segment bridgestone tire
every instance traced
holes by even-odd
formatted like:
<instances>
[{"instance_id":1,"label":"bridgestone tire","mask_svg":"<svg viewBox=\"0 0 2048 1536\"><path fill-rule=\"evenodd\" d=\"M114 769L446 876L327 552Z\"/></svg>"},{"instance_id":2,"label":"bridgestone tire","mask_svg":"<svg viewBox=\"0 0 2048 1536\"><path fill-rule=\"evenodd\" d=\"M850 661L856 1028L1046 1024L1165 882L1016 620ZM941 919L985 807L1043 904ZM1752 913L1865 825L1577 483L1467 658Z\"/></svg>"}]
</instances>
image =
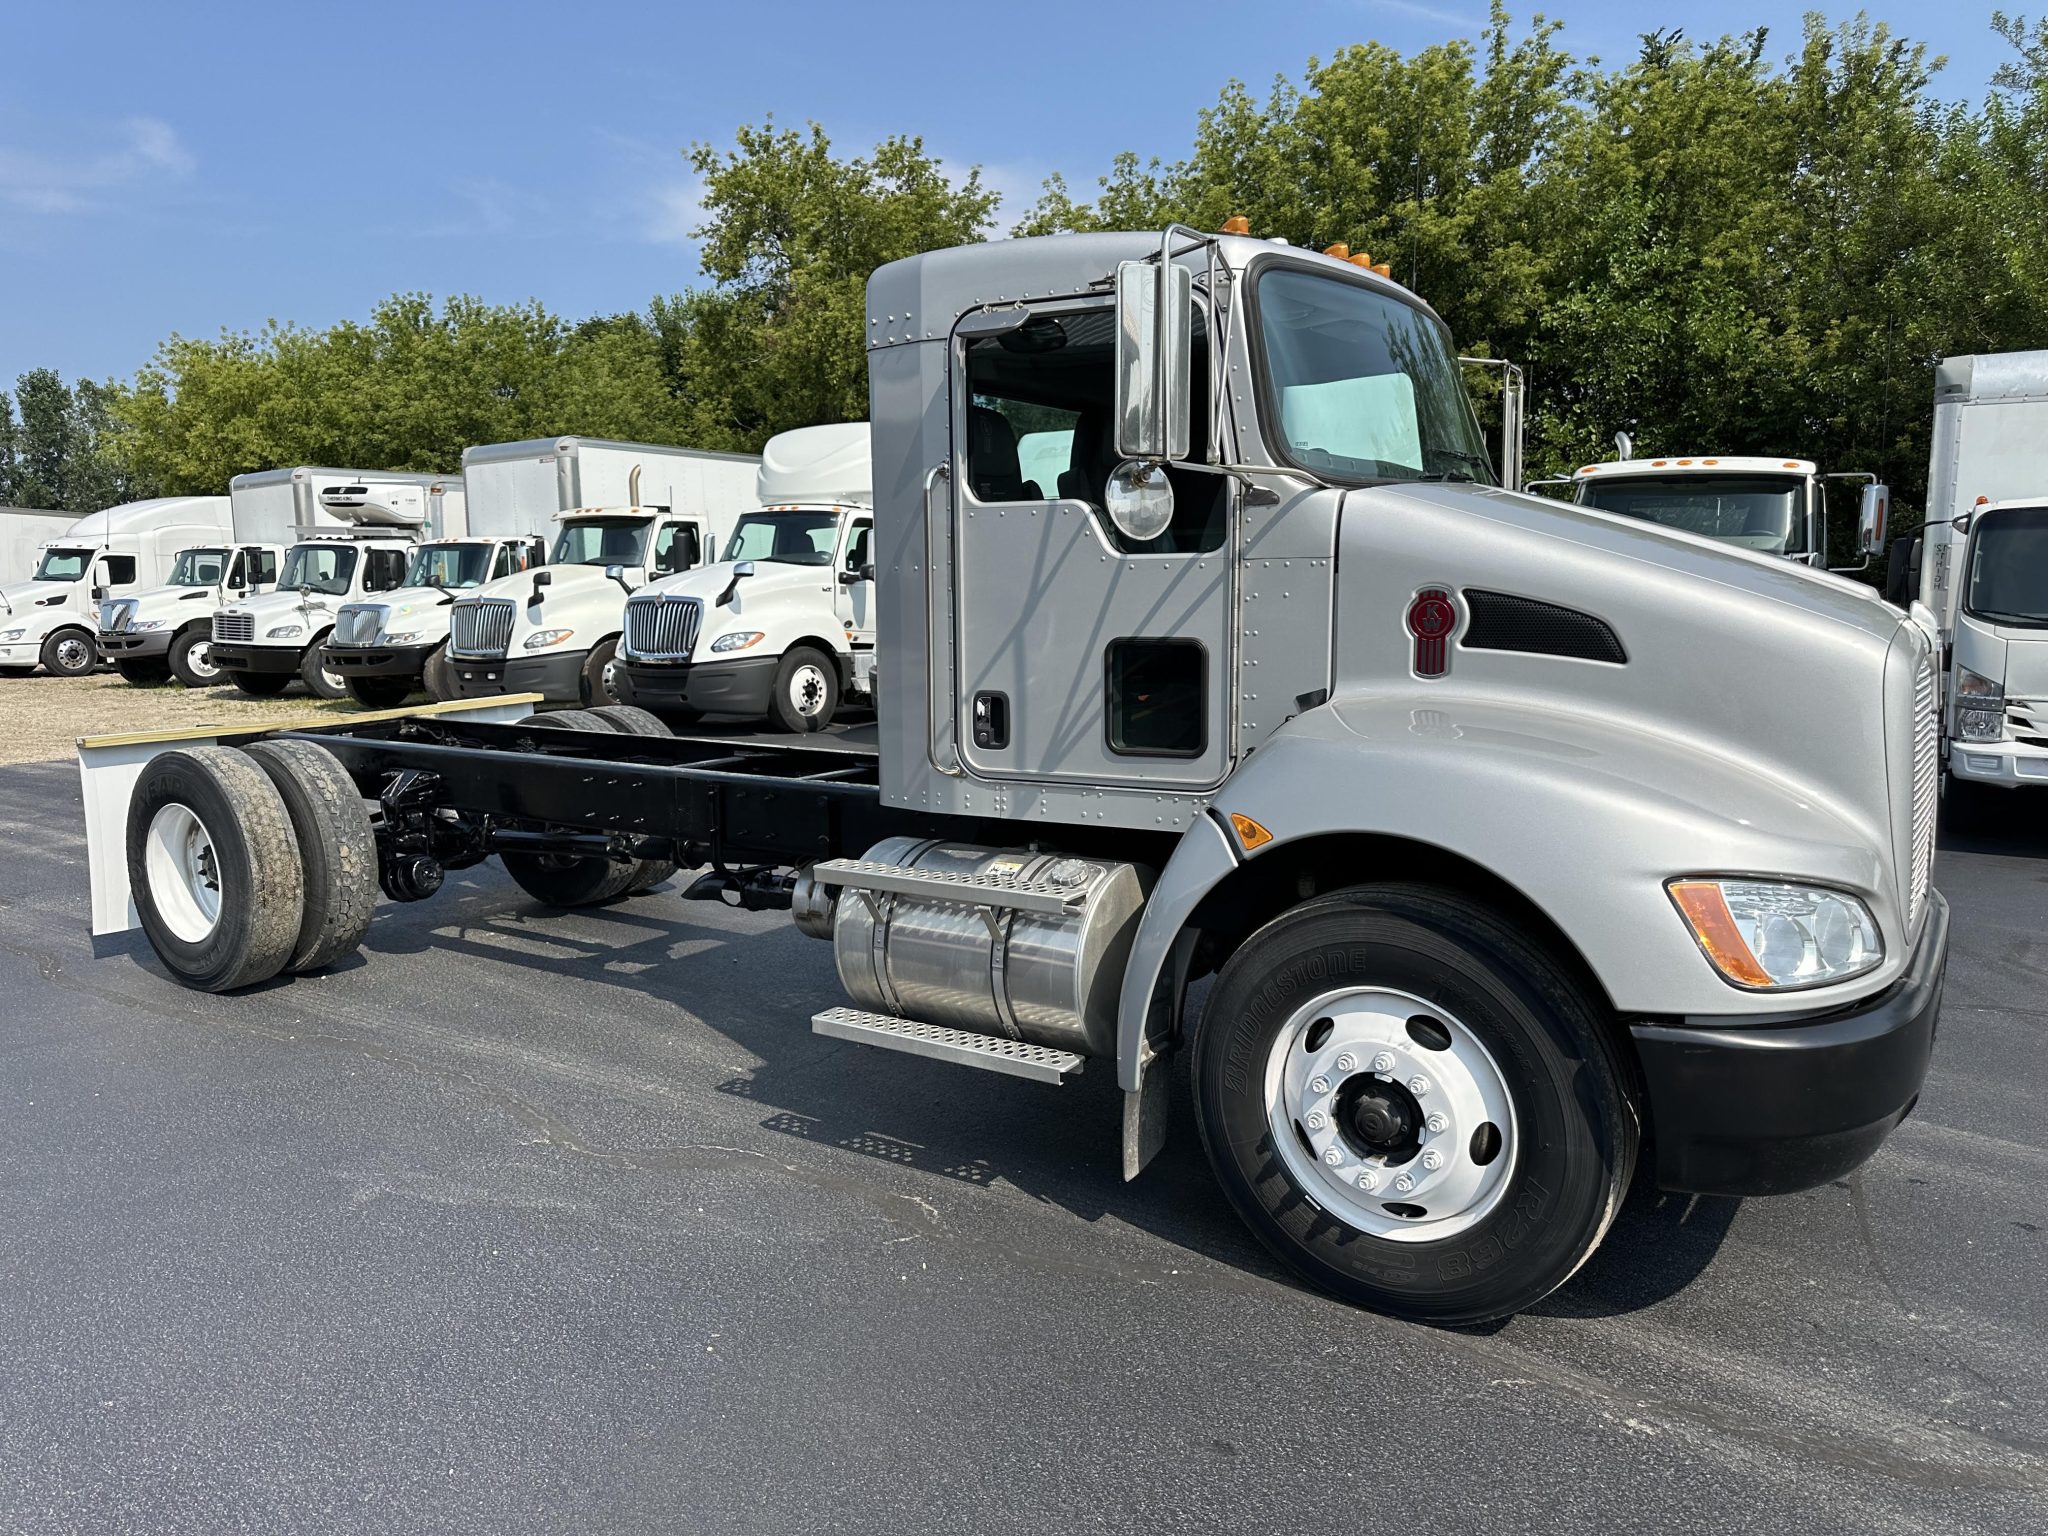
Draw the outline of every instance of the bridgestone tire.
<instances>
[{"instance_id":1,"label":"bridgestone tire","mask_svg":"<svg viewBox=\"0 0 2048 1536\"><path fill-rule=\"evenodd\" d=\"M672 737L672 733L662 721L646 710L630 705L607 705L581 712L589 719L601 722L608 728L619 734L647 737ZM678 868L673 860L642 859L639 864L627 894L638 894L672 877Z\"/></svg>"},{"instance_id":2,"label":"bridgestone tire","mask_svg":"<svg viewBox=\"0 0 2048 1536\"><path fill-rule=\"evenodd\" d=\"M63 628L54 632L45 639L40 652L40 663L51 675L70 677L88 676L99 664L96 639L90 633L74 628Z\"/></svg>"},{"instance_id":3,"label":"bridgestone tire","mask_svg":"<svg viewBox=\"0 0 2048 1536\"><path fill-rule=\"evenodd\" d=\"M253 697L274 697L283 693L293 679L292 673L259 673L231 671L223 673L239 691Z\"/></svg>"},{"instance_id":4,"label":"bridgestone tire","mask_svg":"<svg viewBox=\"0 0 2048 1536\"><path fill-rule=\"evenodd\" d=\"M1209 1157L1230 1202L1262 1242L1312 1284L1352 1303L1411 1320L1449 1326L1479 1324L1524 1310L1565 1282L1597 1247L1625 1196L1638 1148L1638 1124L1625 1094L1623 1070L1596 1004L1555 960L1484 908L1452 893L1390 884L1341 891L1310 901L1269 923L1236 951L1212 988L1195 1042L1193 1076L1196 1119ZM1295 1179L1276 1148L1266 1101L1268 1067L1282 1032L1325 994L1378 987L1419 997L1460 1022L1491 1054L1517 1126L1506 1184L1472 1224L1441 1239L1400 1240L1369 1233L1340 1218Z\"/></svg>"},{"instance_id":5,"label":"bridgestone tire","mask_svg":"<svg viewBox=\"0 0 2048 1536\"><path fill-rule=\"evenodd\" d=\"M616 702L615 696L607 687L605 681L606 669L616 656L617 642L615 638L602 641L590 651L583 666L580 682L580 702L585 706L601 705Z\"/></svg>"},{"instance_id":6,"label":"bridgestone tire","mask_svg":"<svg viewBox=\"0 0 2048 1536\"><path fill-rule=\"evenodd\" d=\"M210 646L210 625L208 629L189 628L179 633L172 641L167 658L170 671L185 687L194 689L215 686L222 678L221 669L208 663L202 664ZM194 659L194 652L199 654L199 662Z\"/></svg>"},{"instance_id":7,"label":"bridgestone tire","mask_svg":"<svg viewBox=\"0 0 2048 1536\"><path fill-rule=\"evenodd\" d=\"M405 679L373 676L348 676L345 680L347 695L366 709L379 710L394 708L401 704L415 691L413 685Z\"/></svg>"},{"instance_id":8,"label":"bridgestone tire","mask_svg":"<svg viewBox=\"0 0 2048 1536\"><path fill-rule=\"evenodd\" d=\"M297 939L285 969L298 975L322 969L357 951L368 932L378 894L376 839L370 817L355 785L332 754L306 741L260 741L243 749L269 779L283 800L298 844L303 871L304 902Z\"/></svg>"},{"instance_id":9,"label":"bridgestone tire","mask_svg":"<svg viewBox=\"0 0 2048 1536\"><path fill-rule=\"evenodd\" d=\"M231 748L212 746L164 752L146 764L131 799L125 835L131 890L144 932L170 973L183 984L207 992L229 992L271 979L291 960L300 930L304 903L304 875L296 835L283 799L262 769L246 755ZM181 883L174 865L152 834L162 813L170 823L180 819L180 809L196 820L208 844L218 910L209 927L200 932L178 898Z\"/></svg>"},{"instance_id":10,"label":"bridgestone tire","mask_svg":"<svg viewBox=\"0 0 2048 1536\"><path fill-rule=\"evenodd\" d=\"M447 655L447 649L445 643L429 656L423 667L422 683L429 698L435 702L448 702L456 697L452 667Z\"/></svg>"},{"instance_id":11,"label":"bridgestone tire","mask_svg":"<svg viewBox=\"0 0 2048 1536\"><path fill-rule=\"evenodd\" d=\"M171 673L166 663L159 659L118 661L114 664L117 672L126 682L139 686L151 686L166 681Z\"/></svg>"},{"instance_id":12,"label":"bridgestone tire","mask_svg":"<svg viewBox=\"0 0 2048 1536\"><path fill-rule=\"evenodd\" d=\"M508 873L530 896L546 905L563 908L577 908L605 903L633 893L636 881L649 861L619 863L603 857L548 854L506 851L499 856ZM587 733L617 734L610 724L582 710L562 710L531 714L517 723Z\"/></svg>"},{"instance_id":13,"label":"bridgestone tire","mask_svg":"<svg viewBox=\"0 0 2048 1536\"><path fill-rule=\"evenodd\" d=\"M835 715L839 700L838 664L835 659L814 647L797 646L785 653L777 671L770 702L771 715L787 732L800 733L819 731L829 724ZM813 669L823 696L811 714L806 714L796 696L800 686L799 677L812 675L805 669Z\"/></svg>"},{"instance_id":14,"label":"bridgestone tire","mask_svg":"<svg viewBox=\"0 0 2048 1536\"><path fill-rule=\"evenodd\" d=\"M306 648L298 673L300 680L313 695L324 700L338 700L348 696L347 683L341 674L330 671L323 662L322 651L326 637L324 632Z\"/></svg>"}]
</instances>

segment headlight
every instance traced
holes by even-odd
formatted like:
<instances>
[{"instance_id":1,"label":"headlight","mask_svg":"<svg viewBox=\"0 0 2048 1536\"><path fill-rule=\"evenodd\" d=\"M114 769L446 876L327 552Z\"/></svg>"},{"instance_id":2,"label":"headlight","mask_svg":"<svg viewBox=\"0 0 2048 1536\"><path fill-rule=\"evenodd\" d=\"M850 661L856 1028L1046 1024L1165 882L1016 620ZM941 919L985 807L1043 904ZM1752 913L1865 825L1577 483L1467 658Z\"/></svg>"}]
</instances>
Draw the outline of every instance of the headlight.
<instances>
[{"instance_id":1,"label":"headlight","mask_svg":"<svg viewBox=\"0 0 2048 1536\"><path fill-rule=\"evenodd\" d=\"M384 634L378 643L395 645L411 643L418 639L418 632L399 632Z\"/></svg>"},{"instance_id":2,"label":"headlight","mask_svg":"<svg viewBox=\"0 0 2048 1536\"><path fill-rule=\"evenodd\" d=\"M1863 902L1847 893L1801 884L1738 879L1672 881L1667 889L1703 951L1725 979L1746 989L1771 990L1804 987L1848 979L1880 964L1884 947L1875 921Z\"/></svg>"},{"instance_id":3,"label":"headlight","mask_svg":"<svg viewBox=\"0 0 2048 1536\"><path fill-rule=\"evenodd\" d=\"M524 641L523 648L530 651L544 648L558 644L572 636L574 632L572 629L547 629L535 632Z\"/></svg>"},{"instance_id":4,"label":"headlight","mask_svg":"<svg viewBox=\"0 0 2048 1536\"><path fill-rule=\"evenodd\" d=\"M747 649L764 639L764 632L731 632L719 637L710 644L709 651L716 653L725 653Z\"/></svg>"},{"instance_id":5,"label":"headlight","mask_svg":"<svg viewBox=\"0 0 2048 1536\"><path fill-rule=\"evenodd\" d=\"M131 632L142 633L159 631L167 627L169 620L148 620L133 623L130 627Z\"/></svg>"},{"instance_id":6,"label":"headlight","mask_svg":"<svg viewBox=\"0 0 2048 1536\"><path fill-rule=\"evenodd\" d=\"M287 639L299 637L304 633L304 626L299 624L288 624L269 629L266 633L266 639Z\"/></svg>"},{"instance_id":7,"label":"headlight","mask_svg":"<svg viewBox=\"0 0 2048 1536\"><path fill-rule=\"evenodd\" d=\"M1988 742L2001 740L2005 736L2004 702L2002 682L1987 679L1959 665L1955 670L1956 735L1964 741Z\"/></svg>"},{"instance_id":8,"label":"headlight","mask_svg":"<svg viewBox=\"0 0 2048 1536\"><path fill-rule=\"evenodd\" d=\"M0 633L0 642L20 640L26 631L22 628L16 628Z\"/></svg>"}]
</instances>

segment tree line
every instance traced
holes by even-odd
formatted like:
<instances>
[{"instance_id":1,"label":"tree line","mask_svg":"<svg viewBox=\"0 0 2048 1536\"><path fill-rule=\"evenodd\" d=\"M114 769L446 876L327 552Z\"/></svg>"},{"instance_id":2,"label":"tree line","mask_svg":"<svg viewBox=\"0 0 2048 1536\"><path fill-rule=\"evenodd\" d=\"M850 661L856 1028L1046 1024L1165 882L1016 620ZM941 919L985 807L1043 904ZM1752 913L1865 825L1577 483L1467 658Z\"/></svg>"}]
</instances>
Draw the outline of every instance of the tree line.
<instances>
[{"instance_id":1,"label":"tree line","mask_svg":"<svg viewBox=\"0 0 2048 1536\"><path fill-rule=\"evenodd\" d=\"M1811 16L1795 50L1777 57L1764 30L1702 42L1659 29L1618 66L1566 52L1560 24L1539 15L1519 26L1497 2L1483 35L1404 53L1376 42L1348 46L1261 94L1234 80L1199 114L1182 158L1124 151L1085 198L1055 175L1011 233L1219 224L1241 213L1257 234L1369 252L1440 310L1465 350L1521 362L1530 377L1529 472L1550 475L1608 453L1612 433L1629 430L1640 451L1793 454L1887 478L1904 509L1924 494L1934 360L1945 355L2048 345L2048 21L1993 17L2010 54L1980 103L1944 100L1928 50L1861 16L1835 27ZM571 433L750 450L786 427L865 415L864 280L877 264L992 234L999 202L975 170L956 178L914 138L890 138L868 155L841 156L818 125L798 132L768 122L688 153L704 188L703 286L653 299L644 310L568 322L543 307L397 294L361 321L167 340L129 382L65 386L46 372L24 375L0 421L0 500L70 505L148 492L217 491L235 472L303 461L450 471L467 443Z\"/></svg>"}]
</instances>

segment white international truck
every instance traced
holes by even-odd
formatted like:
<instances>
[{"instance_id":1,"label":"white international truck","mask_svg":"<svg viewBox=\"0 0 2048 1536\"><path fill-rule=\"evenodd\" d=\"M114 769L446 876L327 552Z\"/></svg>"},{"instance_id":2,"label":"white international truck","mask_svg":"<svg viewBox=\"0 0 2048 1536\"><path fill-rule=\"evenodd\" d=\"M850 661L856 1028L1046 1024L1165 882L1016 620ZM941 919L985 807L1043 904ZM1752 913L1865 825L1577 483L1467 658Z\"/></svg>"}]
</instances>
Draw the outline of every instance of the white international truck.
<instances>
[{"instance_id":1,"label":"white international truck","mask_svg":"<svg viewBox=\"0 0 2048 1536\"><path fill-rule=\"evenodd\" d=\"M1861 564L1837 570L1861 570L1883 549L1890 490L1867 471L1824 474L1809 460L1760 456L1695 455L1620 459L1581 466L1569 479L1575 503L1823 569L1830 556L1831 499L1847 505L1847 484L1859 485L1854 551ZM1831 483L1847 482L1830 496Z\"/></svg>"},{"instance_id":2,"label":"white international truck","mask_svg":"<svg viewBox=\"0 0 2048 1536\"><path fill-rule=\"evenodd\" d=\"M464 476L476 496L508 508L506 515L546 515L556 532L544 568L488 584L451 605L448 652L454 694L462 699L531 691L552 701L591 704L612 700L614 661L629 593L653 578L691 570L717 554L739 514L752 507L759 457L573 437L473 447L464 454Z\"/></svg>"},{"instance_id":3,"label":"white international truck","mask_svg":"<svg viewBox=\"0 0 2048 1536\"><path fill-rule=\"evenodd\" d=\"M161 586L169 579L181 550L221 542L230 532L230 504L227 496L177 496L125 503L76 519L63 532L39 546L30 579L0 588L0 674L25 675L39 667L57 675L82 676L98 667L98 606L103 600Z\"/></svg>"},{"instance_id":4,"label":"white international truck","mask_svg":"<svg viewBox=\"0 0 2048 1536\"><path fill-rule=\"evenodd\" d=\"M1863 1163L1914 1105L1929 1064L1945 971L1948 908L1933 882L1939 766L1934 642L1873 591L1802 566L1497 486L1445 326L1415 294L1334 256L1175 226L1163 232L1068 234L939 250L881 267L866 290L880 663L874 737L678 735L629 705L526 716L522 699L283 731L82 745L95 930L139 926L173 978L215 992L329 965L360 947L376 897L428 899L452 871L495 857L534 900L561 908L630 900L680 866L704 871L682 895L778 909L831 948L843 1004L816 1007L808 1027L838 1041L926 1058L904 1091L916 1103L939 1091L932 1062L992 1072L1030 1093L1100 1070L1120 1088L1122 1169L1135 1178L1162 1145L1178 1080L1222 1191L1255 1236L1311 1283L1353 1302L1436 1324L1472 1324L1527 1308L1570 1278L1607 1234L1637 1169L1668 1190L1761 1196L1827 1184ZM1018 445L1052 416L1073 426L1067 459L1026 476ZM798 1028L822 972L760 989L759 1010ZM1040 1117L1047 1139L1085 1131L1087 1118Z\"/></svg>"},{"instance_id":5,"label":"white international truck","mask_svg":"<svg viewBox=\"0 0 2048 1536\"><path fill-rule=\"evenodd\" d=\"M209 660L242 692L257 696L278 695L296 679L318 698L339 699L348 695L347 681L327 663L322 649L342 607L364 597L397 589L403 583L416 544L444 533L460 536L468 527L462 482L455 477L387 472L357 472L333 484L312 476L306 483L321 520L317 525L300 524L298 539L286 553L275 590L223 606L213 621Z\"/></svg>"},{"instance_id":6,"label":"white international truck","mask_svg":"<svg viewBox=\"0 0 2048 1536\"><path fill-rule=\"evenodd\" d=\"M1921 595L1939 627L1947 662L1946 763L1952 793L1968 794L1976 786L2048 788L2048 351L1949 357L1937 366L1927 517L1918 558Z\"/></svg>"},{"instance_id":7,"label":"white international truck","mask_svg":"<svg viewBox=\"0 0 2048 1536\"><path fill-rule=\"evenodd\" d=\"M628 599L614 680L617 697L680 724L711 713L772 720L786 731L815 731L830 723L844 702L868 703L872 696L875 644L872 462L866 422L804 428L780 434L765 444L756 489L759 505L738 518L720 560L640 588Z\"/></svg>"},{"instance_id":8,"label":"white international truck","mask_svg":"<svg viewBox=\"0 0 2048 1536\"><path fill-rule=\"evenodd\" d=\"M35 567L41 547L61 534L78 520L76 514L62 511L0 505L0 587L24 580Z\"/></svg>"}]
</instances>

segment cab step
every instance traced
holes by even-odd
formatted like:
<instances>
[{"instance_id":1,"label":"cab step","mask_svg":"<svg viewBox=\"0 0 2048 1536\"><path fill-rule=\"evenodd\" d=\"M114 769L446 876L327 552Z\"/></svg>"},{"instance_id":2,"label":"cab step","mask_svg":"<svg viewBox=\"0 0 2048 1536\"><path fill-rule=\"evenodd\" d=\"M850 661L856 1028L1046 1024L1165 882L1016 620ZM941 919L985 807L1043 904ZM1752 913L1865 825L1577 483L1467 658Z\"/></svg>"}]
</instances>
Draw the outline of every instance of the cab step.
<instances>
[{"instance_id":1,"label":"cab step","mask_svg":"<svg viewBox=\"0 0 2048 1536\"><path fill-rule=\"evenodd\" d=\"M813 1016L813 1033L1056 1085L1081 1071L1086 1059L1078 1054L1018 1041L994 1038L950 1027L929 1024L849 1007L834 1007Z\"/></svg>"},{"instance_id":2,"label":"cab step","mask_svg":"<svg viewBox=\"0 0 2048 1536\"><path fill-rule=\"evenodd\" d=\"M812 865L812 875L818 884L1038 914L1061 915L1082 907L1088 894L1085 885L1072 887L1002 876L916 870L882 862L856 859L830 859Z\"/></svg>"}]
</instances>

